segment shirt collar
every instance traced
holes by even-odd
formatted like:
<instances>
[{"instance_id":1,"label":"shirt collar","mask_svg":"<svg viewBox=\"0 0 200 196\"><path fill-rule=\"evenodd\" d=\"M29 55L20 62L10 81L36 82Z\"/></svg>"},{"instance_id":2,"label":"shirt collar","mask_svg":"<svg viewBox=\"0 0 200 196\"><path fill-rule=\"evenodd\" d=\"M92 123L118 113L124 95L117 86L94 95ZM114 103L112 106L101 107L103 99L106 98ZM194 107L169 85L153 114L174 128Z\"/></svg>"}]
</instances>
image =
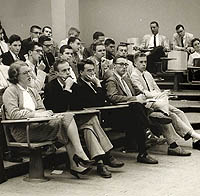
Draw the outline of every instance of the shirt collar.
<instances>
[{"instance_id":1,"label":"shirt collar","mask_svg":"<svg viewBox=\"0 0 200 196\"><path fill-rule=\"evenodd\" d=\"M10 52L14 60L17 60L18 59L16 54L14 54L10 49Z\"/></svg>"}]
</instances>

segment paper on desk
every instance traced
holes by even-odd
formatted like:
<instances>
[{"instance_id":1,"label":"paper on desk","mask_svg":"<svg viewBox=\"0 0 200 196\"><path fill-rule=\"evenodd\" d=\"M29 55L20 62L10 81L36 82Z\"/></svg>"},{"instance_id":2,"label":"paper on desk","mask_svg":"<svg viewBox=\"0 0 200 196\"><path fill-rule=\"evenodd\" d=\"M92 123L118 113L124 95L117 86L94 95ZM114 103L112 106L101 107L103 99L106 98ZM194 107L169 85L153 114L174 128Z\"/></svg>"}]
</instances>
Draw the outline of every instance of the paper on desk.
<instances>
[{"instance_id":1,"label":"paper on desk","mask_svg":"<svg viewBox=\"0 0 200 196\"><path fill-rule=\"evenodd\" d=\"M50 173L53 174L59 175L63 173L63 170L54 170Z\"/></svg>"}]
</instances>

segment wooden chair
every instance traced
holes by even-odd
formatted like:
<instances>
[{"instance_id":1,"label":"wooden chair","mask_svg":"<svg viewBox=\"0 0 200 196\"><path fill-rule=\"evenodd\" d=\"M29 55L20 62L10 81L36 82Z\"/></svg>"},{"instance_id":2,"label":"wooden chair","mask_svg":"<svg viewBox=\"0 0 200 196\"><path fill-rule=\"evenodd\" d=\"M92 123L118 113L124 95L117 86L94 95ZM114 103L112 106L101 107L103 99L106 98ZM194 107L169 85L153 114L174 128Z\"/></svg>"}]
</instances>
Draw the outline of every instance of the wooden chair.
<instances>
[{"instance_id":1,"label":"wooden chair","mask_svg":"<svg viewBox=\"0 0 200 196\"><path fill-rule=\"evenodd\" d=\"M30 132L29 134L30 128L30 124L33 123L43 122L47 122L51 119L47 118L40 118L42 119L36 118L24 119L14 120L10 120L6 119L5 111L5 107L3 104L1 108L2 116L2 121L1 121L6 138L7 145L8 147L27 148L30 150L29 173L28 177L24 178L25 181L34 182L42 182L50 180L44 176L44 170L41 151L43 147L54 144L53 143L53 141L48 141L36 143L34 141L34 143L30 141ZM13 138L10 131L9 126L14 124L25 124L26 128L26 132L27 140L25 143L16 142Z\"/></svg>"}]
</instances>

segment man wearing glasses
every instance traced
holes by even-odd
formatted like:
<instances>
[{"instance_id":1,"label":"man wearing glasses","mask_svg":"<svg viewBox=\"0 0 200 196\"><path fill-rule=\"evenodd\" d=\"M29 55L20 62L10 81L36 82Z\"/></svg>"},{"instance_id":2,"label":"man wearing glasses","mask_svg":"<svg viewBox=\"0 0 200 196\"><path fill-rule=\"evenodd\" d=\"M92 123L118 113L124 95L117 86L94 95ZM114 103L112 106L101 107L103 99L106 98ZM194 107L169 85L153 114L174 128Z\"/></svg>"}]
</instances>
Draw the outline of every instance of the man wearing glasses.
<instances>
[{"instance_id":1,"label":"man wearing glasses","mask_svg":"<svg viewBox=\"0 0 200 196\"><path fill-rule=\"evenodd\" d=\"M41 27L37 26L38 25L34 25L30 27L30 37L28 38L23 40L22 43L22 49L20 53L23 55L29 54L28 53L28 46L31 41L36 42L38 42L39 38L39 37L41 34Z\"/></svg>"},{"instance_id":2,"label":"man wearing glasses","mask_svg":"<svg viewBox=\"0 0 200 196\"><path fill-rule=\"evenodd\" d=\"M46 66L45 65L41 60L43 55L43 52L42 45L36 42L30 42L28 50L28 59L26 60L26 64L31 68L32 84L31 84L33 88L34 88L39 91L43 88L46 76L46 73L42 70L44 70Z\"/></svg>"}]
</instances>

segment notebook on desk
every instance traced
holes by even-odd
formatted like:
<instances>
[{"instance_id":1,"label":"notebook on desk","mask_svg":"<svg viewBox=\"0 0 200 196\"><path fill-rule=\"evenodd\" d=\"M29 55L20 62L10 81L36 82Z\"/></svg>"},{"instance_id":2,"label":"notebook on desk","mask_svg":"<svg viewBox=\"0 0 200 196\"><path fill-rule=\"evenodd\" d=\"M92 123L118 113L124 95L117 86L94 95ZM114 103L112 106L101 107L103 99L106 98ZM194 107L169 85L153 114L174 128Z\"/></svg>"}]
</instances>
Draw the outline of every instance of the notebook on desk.
<instances>
[{"instance_id":1,"label":"notebook on desk","mask_svg":"<svg viewBox=\"0 0 200 196\"><path fill-rule=\"evenodd\" d=\"M200 67L200 58L196 58L192 61L194 62L194 67Z\"/></svg>"}]
</instances>

